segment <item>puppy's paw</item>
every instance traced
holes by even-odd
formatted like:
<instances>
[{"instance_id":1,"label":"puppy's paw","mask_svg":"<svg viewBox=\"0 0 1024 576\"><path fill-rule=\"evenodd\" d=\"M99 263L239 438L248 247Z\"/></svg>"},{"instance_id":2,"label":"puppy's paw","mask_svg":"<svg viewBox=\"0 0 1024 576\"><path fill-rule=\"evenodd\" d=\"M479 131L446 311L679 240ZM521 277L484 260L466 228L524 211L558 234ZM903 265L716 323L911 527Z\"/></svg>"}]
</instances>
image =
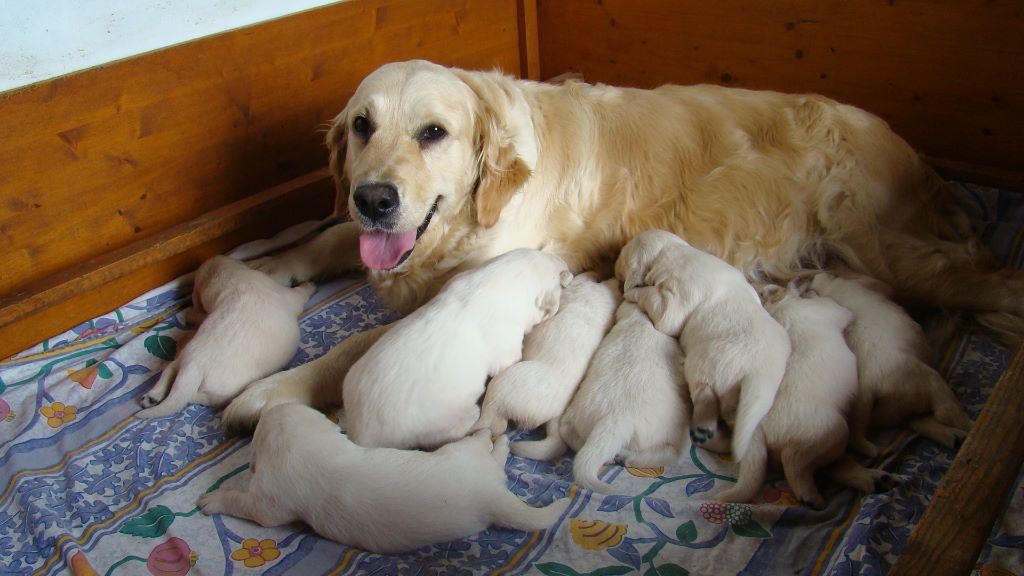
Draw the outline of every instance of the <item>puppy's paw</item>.
<instances>
[{"instance_id":1,"label":"puppy's paw","mask_svg":"<svg viewBox=\"0 0 1024 576\"><path fill-rule=\"evenodd\" d=\"M809 495L800 498L801 504L814 510L820 511L825 509L825 499L819 494L815 494L813 495Z\"/></svg>"},{"instance_id":2,"label":"puppy's paw","mask_svg":"<svg viewBox=\"0 0 1024 576\"><path fill-rule=\"evenodd\" d=\"M879 450L875 444L865 439L858 440L850 439L850 447L857 452L862 455L869 458L874 458L878 455Z\"/></svg>"},{"instance_id":3,"label":"puppy's paw","mask_svg":"<svg viewBox=\"0 0 1024 576\"><path fill-rule=\"evenodd\" d=\"M221 500L219 495L215 491L206 493L200 496L197 502L197 506L204 515L210 515L222 513Z\"/></svg>"},{"instance_id":4,"label":"puppy's paw","mask_svg":"<svg viewBox=\"0 0 1024 576\"><path fill-rule=\"evenodd\" d=\"M898 486L903 484L909 480L909 476L889 473L883 473L876 478L873 487L875 493L887 492L892 490Z\"/></svg>"},{"instance_id":5,"label":"puppy's paw","mask_svg":"<svg viewBox=\"0 0 1024 576\"><path fill-rule=\"evenodd\" d=\"M226 407L222 414L222 425L225 431L231 434L242 434L250 432L254 429L267 402L270 390L269 386L261 385L266 381L261 381L247 388Z\"/></svg>"},{"instance_id":6,"label":"puppy's paw","mask_svg":"<svg viewBox=\"0 0 1024 576\"><path fill-rule=\"evenodd\" d=\"M140 399L140 406L143 408L150 408L157 405L163 400L162 396L150 393L148 393Z\"/></svg>"},{"instance_id":7,"label":"puppy's paw","mask_svg":"<svg viewBox=\"0 0 1024 576\"><path fill-rule=\"evenodd\" d=\"M690 437L693 443L699 445L703 445L710 441L715 437L715 433L713 429L701 427L694 427L689 430Z\"/></svg>"}]
</instances>

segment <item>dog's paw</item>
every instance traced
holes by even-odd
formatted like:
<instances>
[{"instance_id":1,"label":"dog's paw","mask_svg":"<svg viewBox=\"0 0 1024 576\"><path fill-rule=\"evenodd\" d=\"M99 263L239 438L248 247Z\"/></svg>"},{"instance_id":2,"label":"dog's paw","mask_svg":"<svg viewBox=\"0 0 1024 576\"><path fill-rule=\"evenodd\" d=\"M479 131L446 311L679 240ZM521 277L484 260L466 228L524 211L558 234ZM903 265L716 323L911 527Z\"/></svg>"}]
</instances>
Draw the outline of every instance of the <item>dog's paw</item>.
<instances>
[{"instance_id":1,"label":"dog's paw","mask_svg":"<svg viewBox=\"0 0 1024 576\"><path fill-rule=\"evenodd\" d=\"M145 409L155 406L161 402L163 398L153 394L146 394L141 398L139 402L141 407Z\"/></svg>"},{"instance_id":2,"label":"dog's paw","mask_svg":"<svg viewBox=\"0 0 1024 576\"><path fill-rule=\"evenodd\" d=\"M215 492L208 492L200 496L197 502L197 506L204 515L209 515L221 513L220 502L219 495Z\"/></svg>"},{"instance_id":3,"label":"dog's paw","mask_svg":"<svg viewBox=\"0 0 1024 576\"><path fill-rule=\"evenodd\" d=\"M262 382L258 382L246 389L229 404L222 413L222 425L225 431L231 434L242 434L250 432L255 428L262 411L266 407L270 386L261 386Z\"/></svg>"},{"instance_id":4,"label":"dog's paw","mask_svg":"<svg viewBox=\"0 0 1024 576\"><path fill-rule=\"evenodd\" d=\"M874 458L878 455L879 450L875 444L865 439L859 440L850 440L850 447L857 452L862 455L869 458Z\"/></svg>"},{"instance_id":5,"label":"dog's paw","mask_svg":"<svg viewBox=\"0 0 1024 576\"><path fill-rule=\"evenodd\" d=\"M712 429L700 427L696 427L689 430L690 437L693 443L699 445L707 443L715 437L715 433Z\"/></svg>"},{"instance_id":6,"label":"dog's paw","mask_svg":"<svg viewBox=\"0 0 1024 576\"><path fill-rule=\"evenodd\" d=\"M888 492L908 481L909 477L905 475L887 473L883 473L875 479L873 488L875 493Z\"/></svg>"},{"instance_id":7,"label":"dog's paw","mask_svg":"<svg viewBox=\"0 0 1024 576\"><path fill-rule=\"evenodd\" d=\"M310 280L309 275L303 272L302 268L294 258L290 258L287 253L280 255L259 258L246 262L249 267L265 274L281 285L290 287Z\"/></svg>"},{"instance_id":8,"label":"dog's paw","mask_svg":"<svg viewBox=\"0 0 1024 576\"><path fill-rule=\"evenodd\" d=\"M819 494L817 495L810 495L800 498L800 503L805 506L817 511L825 510L825 499Z\"/></svg>"}]
</instances>

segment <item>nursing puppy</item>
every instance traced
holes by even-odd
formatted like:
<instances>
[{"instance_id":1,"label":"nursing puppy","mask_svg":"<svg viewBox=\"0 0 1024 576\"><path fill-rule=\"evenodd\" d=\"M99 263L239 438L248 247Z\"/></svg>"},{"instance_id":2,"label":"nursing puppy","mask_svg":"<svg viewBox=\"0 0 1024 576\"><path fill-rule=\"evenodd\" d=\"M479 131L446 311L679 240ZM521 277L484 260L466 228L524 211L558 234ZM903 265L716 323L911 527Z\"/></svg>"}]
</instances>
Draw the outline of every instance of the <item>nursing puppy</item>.
<instances>
[{"instance_id":1,"label":"nursing puppy","mask_svg":"<svg viewBox=\"0 0 1024 576\"><path fill-rule=\"evenodd\" d=\"M187 313L190 323L202 321L195 335L175 360L166 367L157 383L141 400L146 409L135 414L141 418L161 417L180 411L189 401L220 408L229 402L250 383L280 370L294 354L299 341L298 316L316 287L310 282L293 288L283 287L264 274L226 256L215 256L202 264L196 273L192 309Z\"/></svg>"},{"instance_id":2,"label":"nursing puppy","mask_svg":"<svg viewBox=\"0 0 1024 576\"><path fill-rule=\"evenodd\" d=\"M736 407L732 443L734 457L742 459L759 423L771 407L786 368L791 347L786 332L764 309L756 292L739 271L718 258L694 248L672 233L660 229L640 233L624 247L616 263L616 275L622 280L625 299L636 303L645 311L659 331L678 338L686 357L684 371L694 409L690 434L695 443L702 444L714 439L722 406Z\"/></svg>"},{"instance_id":3,"label":"nursing puppy","mask_svg":"<svg viewBox=\"0 0 1024 576\"><path fill-rule=\"evenodd\" d=\"M429 452L360 447L349 440L334 424L316 410L299 404L281 404L266 411L256 429L252 445L252 480L245 490L219 489L201 496L198 505L204 514L226 513L269 527L302 520L320 535L341 543L380 553L396 553L481 532L492 524L527 531L549 528L565 510L569 500L562 500L540 509L532 508L507 490L504 466L508 453L508 439L502 436L494 445L484 431Z\"/></svg>"},{"instance_id":4,"label":"nursing puppy","mask_svg":"<svg viewBox=\"0 0 1024 576\"><path fill-rule=\"evenodd\" d=\"M892 427L908 424L910 428L922 435L951 448L970 431L971 421L960 406L955 395L938 372L926 363L929 353L926 337L918 324L899 306L889 300L882 294L866 286L864 281L840 278L827 273L821 273L814 276L811 286L817 292L832 299L853 312L855 320L847 330L846 341L858 359L859 391L850 419L850 447L869 457L877 456L878 448L865 437L869 427Z\"/></svg>"},{"instance_id":5,"label":"nursing puppy","mask_svg":"<svg viewBox=\"0 0 1024 576\"><path fill-rule=\"evenodd\" d=\"M555 256L534 250L520 249L503 254L480 267L455 276L434 299L396 323L356 362L345 378L342 392L349 438L366 447L433 448L465 436L480 415L477 400L484 392L485 380L521 359L523 338L533 326L557 313L562 288L573 279L564 261Z\"/></svg>"},{"instance_id":6,"label":"nursing puppy","mask_svg":"<svg viewBox=\"0 0 1024 576\"><path fill-rule=\"evenodd\" d=\"M847 413L857 392L857 360L844 341L843 332L853 320L853 314L829 298L817 297L801 298L796 288L770 287L764 291L768 300L764 306L787 331L792 343L792 351L784 377L771 409L753 433L747 454L741 461L737 484L716 497L724 502L747 502L760 490L763 483L769 454L781 463L787 481L800 501L816 509L824 508L824 500L815 484L814 474L816 470L841 458L845 451L848 438Z\"/></svg>"},{"instance_id":7,"label":"nursing puppy","mask_svg":"<svg viewBox=\"0 0 1024 576\"><path fill-rule=\"evenodd\" d=\"M676 463L688 445L687 437L689 408L683 387L682 354L675 340L656 330L642 310L632 302L623 302L616 311L615 324L599 346L584 379L571 403L559 420L559 437L577 452L572 470L577 483L596 492L607 492L612 488L597 478L601 466L618 455L628 466L651 467ZM552 448L544 456L554 459L565 450L556 436L550 436L539 444Z\"/></svg>"},{"instance_id":8,"label":"nursing puppy","mask_svg":"<svg viewBox=\"0 0 1024 576\"><path fill-rule=\"evenodd\" d=\"M538 326L524 339L522 360L499 373L488 384L476 429L488 428L495 434L505 433L509 418L525 429L532 429L561 415L570 401L584 375L595 351L610 328L621 297L617 280L612 279L602 283L596 282L593 274L577 275L562 293L558 313Z\"/></svg>"}]
</instances>

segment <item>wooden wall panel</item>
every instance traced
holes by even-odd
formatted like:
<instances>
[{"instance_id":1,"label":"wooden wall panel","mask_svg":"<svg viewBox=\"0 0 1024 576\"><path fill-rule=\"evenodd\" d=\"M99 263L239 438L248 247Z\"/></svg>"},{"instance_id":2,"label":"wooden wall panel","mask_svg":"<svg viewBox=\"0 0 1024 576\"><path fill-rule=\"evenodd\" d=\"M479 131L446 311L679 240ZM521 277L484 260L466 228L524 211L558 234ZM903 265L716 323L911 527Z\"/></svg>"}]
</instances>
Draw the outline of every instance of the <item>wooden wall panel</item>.
<instances>
[{"instance_id":1,"label":"wooden wall panel","mask_svg":"<svg viewBox=\"0 0 1024 576\"><path fill-rule=\"evenodd\" d=\"M569 71L581 71L587 81L644 87L668 83L707 83L791 92L817 92L871 111L884 118L914 146L945 164L980 173L1020 179L1024 167L1024 3L980 0L950 1L918 0L858 1L791 0L772 2L757 0L645 0L538 0L541 76L547 78Z\"/></svg>"},{"instance_id":2,"label":"wooden wall panel","mask_svg":"<svg viewBox=\"0 0 1024 576\"><path fill-rule=\"evenodd\" d=\"M470 68L500 67L515 74L520 70L516 0L360 0L337 4L125 60L0 95L0 295L117 248L324 165L326 157L317 128L334 116L365 75L385 62L421 57Z\"/></svg>"}]
</instances>

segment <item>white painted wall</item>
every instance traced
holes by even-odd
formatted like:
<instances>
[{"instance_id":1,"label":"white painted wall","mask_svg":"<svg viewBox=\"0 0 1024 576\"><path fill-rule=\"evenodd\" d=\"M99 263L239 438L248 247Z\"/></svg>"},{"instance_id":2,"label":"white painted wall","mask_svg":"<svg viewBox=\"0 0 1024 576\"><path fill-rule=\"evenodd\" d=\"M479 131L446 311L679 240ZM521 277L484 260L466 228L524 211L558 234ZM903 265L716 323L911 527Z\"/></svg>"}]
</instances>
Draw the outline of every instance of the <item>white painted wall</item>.
<instances>
[{"instance_id":1,"label":"white painted wall","mask_svg":"<svg viewBox=\"0 0 1024 576\"><path fill-rule=\"evenodd\" d=\"M0 91L13 88L205 36L241 27L338 1L334 0L0 0Z\"/></svg>"}]
</instances>

